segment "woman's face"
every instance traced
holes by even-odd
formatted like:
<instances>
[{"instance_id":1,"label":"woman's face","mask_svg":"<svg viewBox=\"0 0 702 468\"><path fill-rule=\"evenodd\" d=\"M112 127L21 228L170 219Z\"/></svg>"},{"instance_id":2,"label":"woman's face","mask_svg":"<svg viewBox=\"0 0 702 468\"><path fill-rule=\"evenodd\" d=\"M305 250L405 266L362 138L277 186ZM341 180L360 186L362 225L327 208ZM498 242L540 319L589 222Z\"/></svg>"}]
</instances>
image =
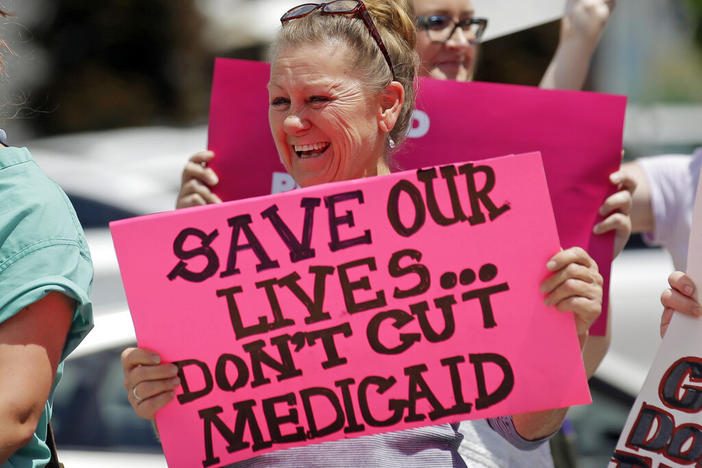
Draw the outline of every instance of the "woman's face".
<instances>
[{"instance_id":1,"label":"woman's face","mask_svg":"<svg viewBox=\"0 0 702 468\"><path fill-rule=\"evenodd\" d=\"M470 42L472 40L459 27L446 42L436 42L431 40L426 30L418 28L417 41L417 51L421 60L420 75L440 79L448 79L460 81L467 81L471 79L477 53L477 45ZM474 16L474 9L470 0L414 0L415 12L417 16L427 16L439 15L451 18L454 22Z\"/></svg>"},{"instance_id":2,"label":"woman's face","mask_svg":"<svg viewBox=\"0 0 702 468\"><path fill-rule=\"evenodd\" d=\"M346 45L337 43L333 45L312 44L281 49L273 61L268 89L269 95L269 123L282 163L297 183L303 187L332 181L347 180L376 174L378 162L384 159L386 133L379 128L379 112L383 97L367 91L353 69L352 56Z\"/></svg>"}]
</instances>

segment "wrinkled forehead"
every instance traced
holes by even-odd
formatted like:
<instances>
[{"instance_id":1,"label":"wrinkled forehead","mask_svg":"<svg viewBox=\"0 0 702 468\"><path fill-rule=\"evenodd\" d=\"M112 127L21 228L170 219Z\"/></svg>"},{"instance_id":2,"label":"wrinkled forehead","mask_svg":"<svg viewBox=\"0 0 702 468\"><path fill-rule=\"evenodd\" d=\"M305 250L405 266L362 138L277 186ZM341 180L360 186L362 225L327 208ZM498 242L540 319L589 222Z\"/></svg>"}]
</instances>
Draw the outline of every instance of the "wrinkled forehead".
<instances>
[{"instance_id":1,"label":"wrinkled forehead","mask_svg":"<svg viewBox=\"0 0 702 468\"><path fill-rule=\"evenodd\" d=\"M354 62L355 53L350 46L332 41L319 44L315 42L302 42L285 46L279 49L271 59L271 68L268 87L281 87L292 84L301 85L305 84L312 85L326 84L330 86L340 80L356 77Z\"/></svg>"},{"instance_id":2,"label":"wrinkled forehead","mask_svg":"<svg viewBox=\"0 0 702 468\"><path fill-rule=\"evenodd\" d=\"M417 16L438 15L443 15L453 17L457 17L474 16L474 6L471 0L413 0L414 4L415 13Z\"/></svg>"}]
</instances>

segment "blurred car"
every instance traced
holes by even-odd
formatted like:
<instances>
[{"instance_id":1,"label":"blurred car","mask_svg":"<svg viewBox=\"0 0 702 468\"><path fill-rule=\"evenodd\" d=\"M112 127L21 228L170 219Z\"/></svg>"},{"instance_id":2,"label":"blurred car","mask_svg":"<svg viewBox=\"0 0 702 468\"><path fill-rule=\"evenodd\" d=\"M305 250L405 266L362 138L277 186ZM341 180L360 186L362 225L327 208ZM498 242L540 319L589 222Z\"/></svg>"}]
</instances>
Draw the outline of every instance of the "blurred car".
<instances>
[{"instance_id":1,"label":"blurred car","mask_svg":"<svg viewBox=\"0 0 702 468\"><path fill-rule=\"evenodd\" d=\"M65 372L55 394L52 420L60 459L66 466L74 468L101 467L163 468L167 466L160 444L150 423L138 417L131 408L124 386L120 355L123 349L136 344L133 327L127 310L96 315L96 326L80 346L70 357L65 366Z\"/></svg>"},{"instance_id":2,"label":"blurred car","mask_svg":"<svg viewBox=\"0 0 702 468\"><path fill-rule=\"evenodd\" d=\"M174 128L154 127L82 134L36 140L27 144L42 168L64 188L73 202L86 231L95 267L93 293L96 327L68 360L63 378L56 391L53 421L60 457L69 468L122 466L139 467L165 467L165 459L150 424L134 415L127 399L119 357L122 350L136 341L107 224L111 220L172 209L179 185L182 168L188 156L205 147L206 127ZM609 352L591 382L593 405L571 408L569 419L574 430L574 442L581 468L606 466L634 399L644 380L659 343L660 296L673 265L664 250L645 247L635 239L613 263L611 288L612 316L612 343Z\"/></svg>"}]
</instances>

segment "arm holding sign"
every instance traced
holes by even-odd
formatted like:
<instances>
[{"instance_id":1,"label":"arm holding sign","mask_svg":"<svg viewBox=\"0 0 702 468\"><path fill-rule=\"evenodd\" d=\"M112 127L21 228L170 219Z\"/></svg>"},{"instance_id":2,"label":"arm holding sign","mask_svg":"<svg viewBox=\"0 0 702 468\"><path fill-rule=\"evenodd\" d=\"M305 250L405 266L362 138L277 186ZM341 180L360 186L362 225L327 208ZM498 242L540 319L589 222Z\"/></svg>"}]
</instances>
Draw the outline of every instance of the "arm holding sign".
<instances>
[{"instance_id":1,"label":"arm holding sign","mask_svg":"<svg viewBox=\"0 0 702 468\"><path fill-rule=\"evenodd\" d=\"M618 191L608 197L599 209L599 213L604 219L593 227L593 233L600 235L611 231L615 231L614 252L614 258L620 253L629 239L632 229L632 208L634 194L637 188L637 179L628 173L621 170L610 175L610 182L617 187ZM607 329L605 336L592 336L588 338L587 343L583 351L583 357L588 378L594 374L609 348L611 337L610 325L612 312L610 302L608 306Z\"/></svg>"},{"instance_id":2,"label":"arm holding sign","mask_svg":"<svg viewBox=\"0 0 702 468\"><path fill-rule=\"evenodd\" d=\"M698 317L702 316L702 305L695 299L696 295L696 288L694 283L690 277L683 272L677 271L671 274L668 279L670 288L664 291L661 296L661 302L664 307L661 319L661 336L664 336L669 325L673 315L676 311L692 317Z\"/></svg>"},{"instance_id":3,"label":"arm holding sign","mask_svg":"<svg viewBox=\"0 0 702 468\"><path fill-rule=\"evenodd\" d=\"M540 88L553 89L564 89L577 90L581 89L586 78L591 58L595 50L603 31L615 5L615 0L568 0L565 13L561 23L560 40L554 56L540 83Z\"/></svg>"},{"instance_id":4,"label":"arm holding sign","mask_svg":"<svg viewBox=\"0 0 702 468\"><path fill-rule=\"evenodd\" d=\"M602 304L602 288L603 280L596 263L582 248L576 247L558 253L548 261L547 268L554 273L541 284L541 291L546 294L545 303L554 306L561 312L574 312L575 323L581 349L584 352L588 339L589 329L601 312ZM554 433L560 428L566 415L567 408L514 415L513 420L515 428L522 437L529 440L541 439Z\"/></svg>"}]
</instances>

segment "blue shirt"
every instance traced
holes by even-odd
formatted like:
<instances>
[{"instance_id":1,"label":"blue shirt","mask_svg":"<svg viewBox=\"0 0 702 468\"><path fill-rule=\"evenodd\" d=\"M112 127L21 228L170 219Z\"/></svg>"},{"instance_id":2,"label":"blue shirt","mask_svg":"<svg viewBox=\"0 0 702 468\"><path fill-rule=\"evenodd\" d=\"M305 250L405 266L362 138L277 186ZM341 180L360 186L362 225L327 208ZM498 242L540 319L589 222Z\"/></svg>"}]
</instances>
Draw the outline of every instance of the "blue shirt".
<instances>
[{"instance_id":1,"label":"blue shirt","mask_svg":"<svg viewBox=\"0 0 702 468\"><path fill-rule=\"evenodd\" d=\"M92 309L89 296L93 275L92 264L85 236L70 202L63 191L41 171L26 148L0 148L0 324L52 291L58 291L75 300L74 314L51 393L33 438L26 446L15 452L1 468L28 468L43 467L49 461L50 452L46 444L47 423L51 415L53 392L62 374L64 358L74 349L93 326Z\"/></svg>"}]
</instances>

